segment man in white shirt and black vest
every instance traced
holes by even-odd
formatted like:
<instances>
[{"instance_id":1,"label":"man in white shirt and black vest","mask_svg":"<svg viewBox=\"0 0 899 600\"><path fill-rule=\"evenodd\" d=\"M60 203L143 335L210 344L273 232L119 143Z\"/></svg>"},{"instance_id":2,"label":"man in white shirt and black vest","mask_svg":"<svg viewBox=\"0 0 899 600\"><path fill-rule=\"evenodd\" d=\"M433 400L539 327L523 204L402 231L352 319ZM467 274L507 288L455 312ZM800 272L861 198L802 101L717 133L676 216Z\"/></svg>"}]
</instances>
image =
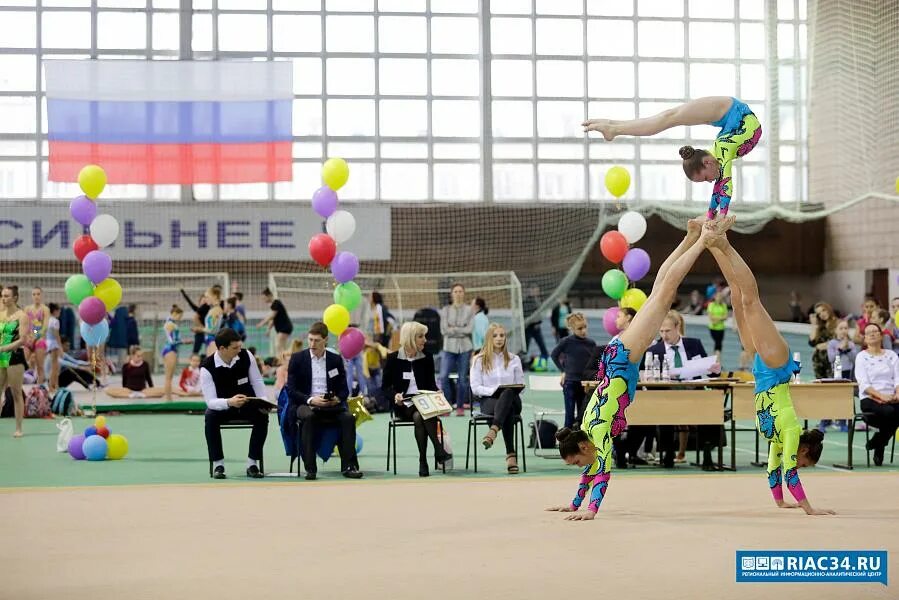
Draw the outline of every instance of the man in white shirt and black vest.
<instances>
[{"instance_id":1,"label":"man in white shirt and black vest","mask_svg":"<svg viewBox=\"0 0 899 600\"><path fill-rule=\"evenodd\" d=\"M307 337L309 350L294 353L289 361L287 387L291 405L301 424L302 455L308 481L316 479L317 469L315 453L316 435L323 427L336 427L340 429L339 448L342 475L356 480L364 475L359 470L355 447L356 437L354 416L349 412L347 403L348 391L343 358L338 354L327 351L328 328L324 323L316 322L310 327Z\"/></svg>"},{"instance_id":2,"label":"man in white shirt and black vest","mask_svg":"<svg viewBox=\"0 0 899 600\"><path fill-rule=\"evenodd\" d=\"M222 328L215 337L216 352L202 362L200 372L200 384L207 407L205 415L205 432L209 456L214 465L213 478L226 479L220 426L233 420L246 420L252 422L246 473L249 478L261 478L265 475L260 471L258 463L262 455L268 429L268 413L247 404L247 397L266 398L266 389L254 356L248 351L243 349L239 334L229 328Z\"/></svg>"}]
</instances>

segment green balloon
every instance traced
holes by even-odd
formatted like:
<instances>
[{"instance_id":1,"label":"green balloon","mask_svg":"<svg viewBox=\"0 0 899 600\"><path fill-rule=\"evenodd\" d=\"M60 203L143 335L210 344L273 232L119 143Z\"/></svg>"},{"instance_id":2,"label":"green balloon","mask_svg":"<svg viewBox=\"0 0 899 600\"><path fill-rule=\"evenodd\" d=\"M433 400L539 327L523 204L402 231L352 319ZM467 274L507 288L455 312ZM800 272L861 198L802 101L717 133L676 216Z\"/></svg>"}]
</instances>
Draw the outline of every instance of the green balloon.
<instances>
[{"instance_id":1,"label":"green balloon","mask_svg":"<svg viewBox=\"0 0 899 600\"><path fill-rule=\"evenodd\" d=\"M617 269L610 269L603 275L601 283L602 288L605 294L611 298L617 300L621 298L627 289L629 283L625 273Z\"/></svg>"},{"instance_id":2,"label":"green balloon","mask_svg":"<svg viewBox=\"0 0 899 600\"><path fill-rule=\"evenodd\" d=\"M71 275L67 280L64 287L66 296L70 303L76 306L80 305L81 301L88 297L93 295L94 287L92 283L88 277L82 274Z\"/></svg>"},{"instance_id":3,"label":"green balloon","mask_svg":"<svg viewBox=\"0 0 899 600\"><path fill-rule=\"evenodd\" d=\"M360 304L362 297L362 293L360 288L354 281L338 284L333 293L333 297L334 303L342 306L349 311L353 311Z\"/></svg>"}]
</instances>

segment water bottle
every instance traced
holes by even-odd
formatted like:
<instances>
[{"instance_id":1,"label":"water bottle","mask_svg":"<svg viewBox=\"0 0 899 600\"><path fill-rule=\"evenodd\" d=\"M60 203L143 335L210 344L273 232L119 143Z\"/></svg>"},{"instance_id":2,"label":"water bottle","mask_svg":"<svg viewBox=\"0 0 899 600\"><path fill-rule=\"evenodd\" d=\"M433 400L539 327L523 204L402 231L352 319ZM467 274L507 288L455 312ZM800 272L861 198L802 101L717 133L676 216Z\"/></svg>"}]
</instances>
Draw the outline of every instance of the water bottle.
<instances>
[{"instance_id":1,"label":"water bottle","mask_svg":"<svg viewBox=\"0 0 899 600\"><path fill-rule=\"evenodd\" d=\"M646 352L644 359L644 368L640 375L641 381L650 381L652 376L652 360L653 354L650 352Z\"/></svg>"},{"instance_id":2,"label":"water bottle","mask_svg":"<svg viewBox=\"0 0 899 600\"><path fill-rule=\"evenodd\" d=\"M793 360L797 365L798 369L801 369L801 352L793 352ZM793 376L792 383L799 383L801 382L800 378L800 374L798 370Z\"/></svg>"},{"instance_id":3,"label":"water bottle","mask_svg":"<svg viewBox=\"0 0 899 600\"><path fill-rule=\"evenodd\" d=\"M666 356L661 363L661 372L660 377L661 381L670 381L669 366L669 362Z\"/></svg>"},{"instance_id":4,"label":"water bottle","mask_svg":"<svg viewBox=\"0 0 899 600\"><path fill-rule=\"evenodd\" d=\"M839 354L837 354L834 361L833 366L833 379L842 379L842 363L841 358Z\"/></svg>"},{"instance_id":5,"label":"water bottle","mask_svg":"<svg viewBox=\"0 0 899 600\"><path fill-rule=\"evenodd\" d=\"M659 380L661 372L661 368L660 361L658 355L654 355L652 363L652 380L657 381Z\"/></svg>"}]
</instances>

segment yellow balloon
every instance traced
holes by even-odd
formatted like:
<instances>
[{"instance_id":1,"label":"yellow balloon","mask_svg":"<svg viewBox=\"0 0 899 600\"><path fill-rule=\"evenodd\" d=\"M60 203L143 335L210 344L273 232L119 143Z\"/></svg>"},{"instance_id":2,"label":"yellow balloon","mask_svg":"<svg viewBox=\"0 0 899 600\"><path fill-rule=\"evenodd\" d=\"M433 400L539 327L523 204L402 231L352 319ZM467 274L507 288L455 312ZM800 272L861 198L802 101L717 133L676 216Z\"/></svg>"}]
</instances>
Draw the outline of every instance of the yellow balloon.
<instances>
[{"instance_id":1,"label":"yellow balloon","mask_svg":"<svg viewBox=\"0 0 899 600\"><path fill-rule=\"evenodd\" d=\"M899 178L898 176L896 180L896 184L895 186L897 194L899 194Z\"/></svg>"},{"instance_id":2,"label":"yellow balloon","mask_svg":"<svg viewBox=\"0 0 899 600\"><path fill-rule=\"evenodd\" d=\"M110 434L107 440L107 459L112 460L118 460L123 458L127 455L129 447L127 439L125 436L118 434Z\"/></svg>"},{"instance_id":3,"label":"yellow balloon","mask_svg":"<svg viewBox=\"0 0 899 600\"><path fill-rule=\"evenodd\" d=\"M106 426L106 420L105 416L101 415L99 415L95 418L94 425L94 426L98 428Z\"/></svg>"},{"instance_id":4,"label":"yellow balloon","mask_svg":"<svg viewBox=\"0 0 899 600\"><path fill-rule=\"evenodd\" d=\"M323 312L323 321L328 328L329 332L338 336L349 326L350 320L350 315L346 308L338 304L332 304Z\"/></svg>"},{"instance_id":5,"label":"yellow balloon","mask_svg":"<svg viewBox=\"0 0 899 600\"><path fill-rule=\"evenodd\" d=\"M86 196L93 200L97 198L106 186L107 182L107 176L104 170L100 166L91 164L82 168L78 176L78 182L82 190Z\"/></svg>"},{"instance_id":6,"label":"yellow balloon","mask_svg":"<svg viewBox=\"0 0 899 600\"><path fill-rule=\"evenodd\" d=\"M330 158L324 164L322 168L322 180L330 189L336 191L342 187L348 179L349 175L349 167L345 160L340 158Z\"/></svg>"},{"instance_id":7,"label":"yellow balloon","mask_svg":"<svg viewBox=\"0 0 899 600\"><path fill-rule=\"evenodd\" d=\"M614 166L607 171L605 177L605 185L610 193L618 199L627 192L630 184L630 174L625 168L618 166Z\"/></svg>"},{"instance_id":8,"label":"yellow balloon","mask_svg":"<svg viewBox=\"0 0 899 600\"><path fill-rule=\"evenodd\" d=\"M629 307L638 312L647 299L646 294L641 290L637 288L631 288L626 291L621 298L620 303L620 307Z\"/></svg>"},{"instance_id":9,"label":"yellow balloon","mask_svg":"<svg viewBox=\"0 0 899 600\"><path fill-rule=\"evenodd\" d=\"M120 284L113 278L107 278L95 286L94 291L94 295L104 303L107 311L112 311L120 302L122 298L122 289Z\"/></svg>"}]
</instances>

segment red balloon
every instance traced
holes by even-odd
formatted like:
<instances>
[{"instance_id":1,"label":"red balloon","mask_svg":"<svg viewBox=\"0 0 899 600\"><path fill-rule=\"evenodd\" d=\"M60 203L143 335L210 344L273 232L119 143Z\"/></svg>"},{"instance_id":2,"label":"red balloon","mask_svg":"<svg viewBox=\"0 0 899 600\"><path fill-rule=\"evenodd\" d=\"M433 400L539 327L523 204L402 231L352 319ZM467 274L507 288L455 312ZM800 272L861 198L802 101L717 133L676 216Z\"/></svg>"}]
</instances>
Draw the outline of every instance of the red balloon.
<instances>
[{"instance_id":1,"label":"red balloon","mask_svg":"<svg viewBox=\"0 0 899 600\"><path fill-rule=\"evenodd\" d=\"M85 234L76 239L73 244L73 250L76 257L79 262L83 261L84 257L90 252L99 249L99 247L90 235Z\"/></svg>"},{"instance_id":2,"label":"red balloon","mask_svg":"<svg viewBox=\"0 0 899 600\"><path fill-rule=\"evenodd\" d=\"M99 435L105 439L109 437L110 433L109 429L105 426L104 426L97 428L97 435Z\"/></svg>"},{"instance_id":3,"label":"red balloon","mask_svg":"<svg viewBox=\"0 0 899 600\"><path fill-rule=\"evenodd\" d=\"M332 237L324 233L320 233L313 236L309 243L309 253L311 258L322 267L327 267L332 261L335 256L337 249L336 243Z\"/></svg>"},{"instance_id":4,"label":"red balloon","mask_svg":"<svg viewBox=\"0 0 899 600\"><path fill-rule=\"evenodd\" d=\"M606 232L601 238L600 243L600 249L603 256L612 263L620 263L628 251L628 243L624 235L615 230Z\"/></svg>"}]
</instances>

